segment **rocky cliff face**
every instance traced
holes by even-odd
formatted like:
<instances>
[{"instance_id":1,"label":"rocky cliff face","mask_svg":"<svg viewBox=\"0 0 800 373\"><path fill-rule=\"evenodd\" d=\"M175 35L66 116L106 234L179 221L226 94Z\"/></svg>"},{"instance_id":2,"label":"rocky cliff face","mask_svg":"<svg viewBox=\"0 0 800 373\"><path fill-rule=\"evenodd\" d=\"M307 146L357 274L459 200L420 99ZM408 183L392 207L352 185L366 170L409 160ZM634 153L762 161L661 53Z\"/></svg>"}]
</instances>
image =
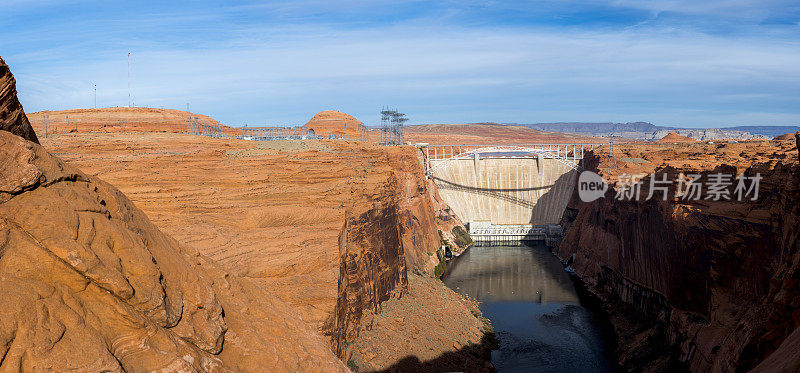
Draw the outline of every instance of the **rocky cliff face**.
<instances>
[{"instance_id":1,"label":"rocky cliff face","mask_svg":"<svg viewBox=\"0 0 800 373\"><path fill-rule=\"evenodd\" d=\"M123 195L110 185L87 175L53 157L38 145L0 130L0 275L0 286L3 290L0 327L0 351L3 368L18 370L150 371L159 370L257 370L264 366L287 370L304 369L343 369L342 365L332 354L323 340L313 338L313 333L301 320L293 318L287 307L247 281L229 275L215 264L163 234Z\"/></svg>"},{"instance_id":2,"label":"rocky cliff face","mask_svg":"<svg viewBox=\"0 0 800 373\"><path fill-rule=\"evenodd\" d=\"M768 139L768 136L753 134L749 132L739 130L715 128L711 128L707 129L672 129L654 131L650 134L643 137L644 139L651 140L657 140L664 137L671 132L675 132L683 136L689 137L696 140L703 141L707 141L723 139L738 139L742 140L759 139Z\"/></svg>"},{"instance_id":3,"label":"rocky cliff face","mask_svg":"<svg viewBox=\"0 0 800 373\"><path fill-rule=\"evenodd\" d=\"M81 171L51 155L38 144L13 93L13 81L3 63L2 114L0 137L0 292L0 370L29 371L272 371L346 371L346 367L333 355L324 339L317 335L284 304L247 279L231 275L193 249L183 246L156 228L145 215L114 187Z\"/></svg>"},{"instance_id":4,"label":"rocky cliff face","mask_svg":"<svg viewBox=\"0 0 800 373\"><path fill-rule=\"evenodd\" d=\"M0 58L0 130L7 131L38 144L38 139L29 122L17 97L16 83L10 69L2 58Z\"/></svg>"},{"instance_id":5,"label":"rocky cliff face","mask_svg":"<svg viewBox=\"0 0 800 373\"><path fill-rule=\"evenodd\" d=\"M335 110L327 110L315 114L302 128L309 131L313 130L316 134L325 136L330 135L335 135L353 139L357 139L365 135L366 129L363 123L352 116Z\"/></svg>"},{"instance_id":6,"label":"rocky cliff face","mask_svg":"<svg viewBox=\"0 0 800 373\"><path fill-rule=\"evenodd\" d=\"M400 215L398 209L398 195L392 192L397 189L397 178L391 177L372 201L372 206L359 209L355 208L349 209L339 239L340 266L338 285L339 295L334 313L323 328L332 338L333 350L346 361L348 353L346 346L356 338L359 330L362 316L365 312L378 312L380 304L393 296L400 297L407 291L408 282L404 247L401 236Z\"/></svg>"},{"instance_id":7,"label":"rocky cliff face","mask_svg":"<svg viewBox=\"0 0 800 373\"><path fill-rule=\"evenodd\" d=\"M610 136L641 140L657 140L662 138L672 131L680 135L690 137L696 140L703 141L723 139L738 139L742 140L759 139L768 139L775 136L772 132L776 127L759 127L747 126L731 128L680 128L654 125L646 122L634 122L630 123L552 123L524 124L528 127L544 131L576 133L594 136L606 137Z\"/></svg>"},{"instance_id":8,"label":"rocky cliff face","mask_svg":"<svg viewBox=\"0 0 800 373\"><path fill-rule=\"evenodd\" d=\"M158 108L136 107L111 107L105 108L76 109L28 113L27 117L36 132L45 137L55 134L96 132L97 133L120 132L155 132L184 133L194 131L207 132L211 131L236 135L241 135L241 130L226 126L221 124L209 116L180 110ZM190 125L189 120L192 116L197 118L197 126Z\"/></svg>"},{"instance_id":9,"label":"rocky cliff face","mask_svg":"<svg viewBox=\"0 0 800 373\"><path fill-rule=\"evenodd\" d=\"M604 148L586 158L586 166L613 183L623 174L655 173L659 179L666 173L669 180L676 180L678 173L709 175L715 173L763 175L757 201L689 201L657 198L646 201L618 201L611 190L602 199L589 203L581 202L576 193L562 222L567 228L557 255L565 259L573 257L572 268L591 290L604 299L618 335L618 363L624 368L666 371L678 367L686 367L693 371L733 371L753 368L779 350L796 338L788 338L800 324L800 306L796 279L800 276L800 173L795 145L793 141L776 144L758 143L717 145L695 144L666 147L651 145L625 145L612 159ZM795 354L783 353L770 367L797 365ZM649 181L646 177L641 194L647 196Z\"/></svg>"},{"instance_id":10,"label":"rocky cliff face","mask_svg":"<svg viewBox=\"0 0 800 373\"><path fill-rule=\"evenodd\" d=\"M436 254L440 246L439 224L436 218L438 209L446 208L425 178L418 153L409 150L390 160L395 170L381 187L376 190L368 203L360 203L349 208L339 238L340 267L338 285L339 294L335 310L322 329L331 337L333 349L346 362L351 352L347 346L358 337L362 317L369 313L379 313L381 303L390 299L402 297L408 290L408 271L427 276L433 276L440 259Z\"/></svg>"}]
</instances>

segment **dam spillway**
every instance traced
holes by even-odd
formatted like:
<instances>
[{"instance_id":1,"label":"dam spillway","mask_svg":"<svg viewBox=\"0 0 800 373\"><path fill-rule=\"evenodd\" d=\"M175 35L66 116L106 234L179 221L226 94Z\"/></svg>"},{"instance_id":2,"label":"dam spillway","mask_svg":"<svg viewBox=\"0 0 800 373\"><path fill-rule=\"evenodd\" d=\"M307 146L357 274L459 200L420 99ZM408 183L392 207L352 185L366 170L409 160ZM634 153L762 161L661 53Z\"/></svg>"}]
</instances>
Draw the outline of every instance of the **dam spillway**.
<instances>
[{"instance_id":1,"label":"dam spillway","mask_svg":"<svg viewBox=\"0 0 800 373\"><path fill-rule=\"evenodd\" d=\"M470 234L475 235L477 227L486 233L492 230L497 235L547 236L550 227L558 224L573 192L580 162L587 145L531 145L498 147L434 146L425 149L430 177L437 186L440 196L470 229Z\"/></svg>"}]
</instances>

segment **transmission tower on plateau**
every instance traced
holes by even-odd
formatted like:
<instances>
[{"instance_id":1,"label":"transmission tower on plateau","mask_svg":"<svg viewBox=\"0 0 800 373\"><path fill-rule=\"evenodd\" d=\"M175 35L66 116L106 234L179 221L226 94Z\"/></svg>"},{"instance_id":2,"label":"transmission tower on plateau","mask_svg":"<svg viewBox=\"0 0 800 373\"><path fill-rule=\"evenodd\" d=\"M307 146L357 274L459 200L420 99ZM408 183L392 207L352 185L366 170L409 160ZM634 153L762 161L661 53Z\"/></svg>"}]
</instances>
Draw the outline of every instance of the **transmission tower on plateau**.
<instances>
[{"instance_id":1,"label":"transmission tower on plateau","mask_svg":"<svg viewBox=\"0 0 800 373\"><path fill-rule=\"evenodd\" d=\"M395 109L390 109L386 107L381 110L381 143L391 145L402 145L404 140L403 129L404 123L409 120L404 114L399 112Z\"/></svg>"}]
</instances>

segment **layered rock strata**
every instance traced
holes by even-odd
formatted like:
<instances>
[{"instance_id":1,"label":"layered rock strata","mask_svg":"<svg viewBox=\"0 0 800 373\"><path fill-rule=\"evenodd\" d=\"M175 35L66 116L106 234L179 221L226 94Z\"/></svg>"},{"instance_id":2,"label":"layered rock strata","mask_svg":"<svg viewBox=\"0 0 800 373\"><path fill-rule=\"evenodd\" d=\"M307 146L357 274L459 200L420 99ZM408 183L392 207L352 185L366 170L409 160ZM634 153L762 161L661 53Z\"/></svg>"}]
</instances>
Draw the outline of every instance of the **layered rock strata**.
<instances>
[{"instance_id":1,"label":"layered rock strata","mask_svg":"<svg viewBox=\"0 0 800 373\"><path fill-rule=\"evenodd\" d=\"M800 269L800 175L795 140L777 143L755 142L736 144L695 144L671 146L623 145L613 156L604 148L588 155L585 163L588 169L599 173L613 185L604 198L588 203L582 202L576 191L562 222L566 229L564 238L557 252L564 260L571 260L575 274L606 302L606 311L611 315L618 337L618 364L626 370L644 369L665 371L681 367L694 371L730 371L751 369L763 362L771 368L796 366L798 357L785 345L796 340L792 335L800 324L800 291L796 285ZM613 188L625 174L655 174L656 180L677 180L680 173L702 175L703 181L713 174L762 175L758 199L736 200L735 183L726 189L734 199L689 201L674 197L677 185L671 185L667 201L662 200L659 190L651 200L616 200ZM643 180L642 197L649 195L650 175Z\"/></svg>"}]
</instances>

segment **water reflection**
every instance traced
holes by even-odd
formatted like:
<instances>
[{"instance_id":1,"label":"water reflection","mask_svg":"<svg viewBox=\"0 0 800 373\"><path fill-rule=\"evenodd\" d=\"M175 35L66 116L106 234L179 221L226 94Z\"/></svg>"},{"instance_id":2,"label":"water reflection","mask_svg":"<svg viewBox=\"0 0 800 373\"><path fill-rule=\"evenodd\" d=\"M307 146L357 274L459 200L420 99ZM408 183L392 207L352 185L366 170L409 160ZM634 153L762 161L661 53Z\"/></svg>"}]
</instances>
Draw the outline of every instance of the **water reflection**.
<instances>
[{"instance_id":1,"label":"water reflection","mask_svg":"<svg viewBox=\"0 0 800 373\"><path fill-rule=\"evenodd\" d=\"M571 280L557 259L543 246L533 247L473 247L455 260L444 281L452 289L481 301L481 309L485 317L490 319L501 347L492 354L493 363L500 372L601 372L610 371L604 356L602 336L593 323L592 315L580 305L577 293Z\"/></svg>"},{"instance_id":2,"label":"water reflection","mask_svg":"<svg viewBox=\"0 0 800 373\"><path fill-rule=\"evenodd\" d=\"M542 303L579 303L573 283L558 261L543 247L473 247L458 258L448 272L445 282L449 287L480 301L530 301Z\"/></svg>"}]
</instances>

